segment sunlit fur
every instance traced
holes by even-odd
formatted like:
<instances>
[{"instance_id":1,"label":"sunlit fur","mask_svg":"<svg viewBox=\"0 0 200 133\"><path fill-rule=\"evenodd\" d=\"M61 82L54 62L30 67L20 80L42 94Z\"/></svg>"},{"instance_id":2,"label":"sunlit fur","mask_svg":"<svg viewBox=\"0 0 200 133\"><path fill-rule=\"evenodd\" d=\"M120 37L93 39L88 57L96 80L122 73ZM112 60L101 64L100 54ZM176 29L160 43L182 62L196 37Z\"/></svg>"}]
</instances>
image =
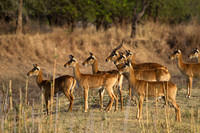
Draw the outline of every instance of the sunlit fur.
<instances>
[{"instance_id":1,"label":"sunlit fur","mask_svg":"<svg viewBox=\"0 0 200 133\"><path fill-rule=\"evenodd\" d=\"M65 96L69 99L70 103L68 110L71 111L72 111L72 108L74 100L73 91L76 84L76 81L72 76L66 75L62 76L61 76L55 79L54 96L57 93L61 92L65 94ZM48 115L48 111L49 101L51 96L51 92L52 80L43 80L42 72L40 68L37 64L34 64L33 67L33 69L28 72L27 75L28 76L36 76L36 80L37 84L41 90L42 88L44 93L45 98L46 108L46 110Z\"/></svg>"},{"instance_id":2,"label":"sunlit fur","mask_svg":"<svg viewBox=\"0 0 200 133\"><path fill-rule=\"evenodd\" d=\"M84 66L91 65L92 67L93 74L101 74L112 73L119 74L118 84L115 88L116 88L115 91L117 88L120 96L121 106L121 110L123 110L123 99L122 92L121 88L122 89L123 76L121 73L120 75L118 71L118 70L103 71L99 71L98 68L98 61L96 57L95 57L93 53L90 52L90 54L88 58L82 63ZM104 99L100 97L100 103L102 104L102 101L101 100ZM102 95L103 97L103 94L100 94L100 96ZM103 105L101 105L101 109L103 106ZM101 92L102 91L98 92L101 93ZM116 96L118 96L117 94Z\"/></svg>"},{"instance_id":3,"label":"sunlit fur","mask_svg":"<svg viewBox=\"0 0 200 133\"><path fill-rule=\"evenodd\" d=\"M145 97L165 97L165 100L170 103L174 106L176 115L176 119L177 121L181 121L181 114L179 106L176 103L176 97L177 89L176 85L169 81L160 82L162 81L150 82L136 79L134 69L134 67L132 67L131 63L127 63L119 70L122 74L124 72L128 72L129 74L129 83L134 93L133 93L137 98L139 102L139 106L137 114L137 119L141 119L142 117L142 110L143 102Z\"/></svg>"},{"instance_id":4,"label":"sunlit fur","mask_svg":"<svg viewBox=\"0 0 200 133\"><path fill-rule=\"evenodd\" d=\"M140 80L151 81L153 82L158 81L169 81L171 77L169 72L168 71L167 67L161 65L157 63L144 63L136 64L135 61L134 55L129 51L127 50L125 55L120 55L118 59L114 62L117 64L119 64L127 61L131 62L132 67L133 66L135 71L136 79Z\"/></svg>"},{"instance_id":5,"label":"sunlit fur","mask_svg":"<svg viewBox=\"0 0 200 133\"><path fill-rule=\"evenodd\" d=\"M107 90L108 94L110 97L110 101L106 109L106 111L110 111L112 107L112 105L114 101L118 102L117 98L114 93L113 91L113 87L118 83L119 74L109 74L111 73L103 74L82 74L79 69L79 65L77 60L74 58L75 57L71 55L69 56L70 60L63 66L65 67L69 67L73 68L74 77L75 77L79 85L84 91L84 98L85 106L84 111L87 112L88 110L88 93L89 89L102 89L102 88ZM117 105L119 104L117 103L116 103ZM117 106L115 109L116 110Z\"/></svg>"},{"instance_id":6,"label":"sunlit fur","mask_svg":"<svg viewBox=\"0 0 200 133\"><path fill-rule=\"evenodd\" d=\"M187 63L183 62L182 54L181 50L175 50L177 51L173 51L175 52L168 57L172 60L176 59L178 60L178 64L177 62L178 67L182 74L186 75L188 79L187 86L188 89L186 97L190 98L192 89L192 83L193 77L200 77L200 63Z\"/></svg>"}]
</instances>

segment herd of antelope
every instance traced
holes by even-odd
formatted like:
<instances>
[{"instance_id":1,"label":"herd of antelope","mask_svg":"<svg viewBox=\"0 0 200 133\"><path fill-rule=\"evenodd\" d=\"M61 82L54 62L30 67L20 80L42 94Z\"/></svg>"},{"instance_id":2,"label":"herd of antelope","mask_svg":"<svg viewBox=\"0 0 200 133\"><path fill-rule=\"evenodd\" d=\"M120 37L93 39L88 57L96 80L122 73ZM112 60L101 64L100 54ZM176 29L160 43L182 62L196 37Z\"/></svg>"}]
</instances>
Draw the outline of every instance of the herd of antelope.
<instances>
[{"instance_id":1,"label":"herd of antelope","mask_svg":"<svg viewBox=\"0 0 200 133\"><path fill-rule=\"evenodd\" d=\"M137 114L137 119L142 119L142 108L145 97L163 97L166 103L171 103L175 109L176 117L176 121L181 121L181 114L180 109L176 102L177 87L174 83L170 81L171 77L167 67L157 63L146 63L136 64L135 59L133 54L129 49L124 52L119 51L123 44L123 40L120 45L112 51L110 55L106 58L106 62L113 62L118 70L102 71L98 70L98 61L94 54L90 53L89 57L81 64L85 66L90 65L92 66L92 74L84 74L80 72L79 67L79 62L73 55L69 55L69 61L64 64L64 67L73 69L73 76L66 75L56 78L54 88L54 94L61 92L68 98L70 102L69 106L68 111L72 111L72 108L74 100L73 91L76 84L84 91L84 112L88 112L88 91L91 89L96 89L99 91L100 103L100 109L103 110L103 99L104 91L106 90L110 98L110 100L105 110L110 111L112 107L114 100L115 102L115 110L119 109L118 108L118 95L121 103L121 111L123 108L122 84L124 76L129 82L129 93L130 99L133 95L139 104ZM193 76L197 76L200 72L200 63L193 64L185 63L183 62L182 55L180 50L177 50L168 58L173 59L178 58L178 66L182 73L188 77L188 91L186 97L190 98L191 94L192 86L192 82ZM44 90L45 101L47 114L48 114L48 110L49 102L51 95L52 80L43 80L42 71L38 65L34 64L32 70L27 73L28 76L36 76L36 81L39 87ZM198 49L195 49L188 58L195 58L197 57L200 61L199 51Z\"/></svg>"}]
</instances>

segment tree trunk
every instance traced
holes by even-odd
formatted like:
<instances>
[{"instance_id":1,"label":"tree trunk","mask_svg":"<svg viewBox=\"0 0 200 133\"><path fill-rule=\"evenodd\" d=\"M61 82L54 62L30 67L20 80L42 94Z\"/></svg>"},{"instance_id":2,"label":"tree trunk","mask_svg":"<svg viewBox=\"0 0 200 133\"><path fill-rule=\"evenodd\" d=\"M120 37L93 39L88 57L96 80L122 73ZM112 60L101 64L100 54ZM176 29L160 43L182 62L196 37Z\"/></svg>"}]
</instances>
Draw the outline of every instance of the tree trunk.
<instances>
[{"instance_id":1,"label":"tree trunk","mask_svg":"<svg viewBox=\"0 0 200 133\"><path fill-rule=\"evenodd\" d=\"M156 5L155 10L154 22L157 22L158 14L159 6L157 6Z\"/></svg>"},{"instance_id":2,"label":"tree trunk","mask_svg":"<svg viewBox=\"0 0 200 133\"><path fill-rule=\"evenodd\" d=\"M132 21L131 30L131 38L135 38L136 33L137 21L135 20Z\"/></svg>"},{"instance_id":3,"label":"tree trunk","mask_svg":"<svg viewBox=\"0 0 200 133\"><path fill-rule=\"evenodd\" d=\"M130 37L133 38L135 38L137 25L141 18L144 14L146 9L149 5L149 1L142 1L142 10L141 11L137 13L136 9L139 7L137 7L137 3L136 2L136 7L133 8L133 16L131 28L131 33Z\"/></svg>"},{"instance_id":4,"label":"tree trunk","mask_svg":"<svg viewBox=\"0 0 200 133\"><path fill-rule=\"evenodd\" d=\"M22 12L23 4L23 0L19 0L18 13L17 23L16 34L22 34Z\"/></svg>"}]
</instances>

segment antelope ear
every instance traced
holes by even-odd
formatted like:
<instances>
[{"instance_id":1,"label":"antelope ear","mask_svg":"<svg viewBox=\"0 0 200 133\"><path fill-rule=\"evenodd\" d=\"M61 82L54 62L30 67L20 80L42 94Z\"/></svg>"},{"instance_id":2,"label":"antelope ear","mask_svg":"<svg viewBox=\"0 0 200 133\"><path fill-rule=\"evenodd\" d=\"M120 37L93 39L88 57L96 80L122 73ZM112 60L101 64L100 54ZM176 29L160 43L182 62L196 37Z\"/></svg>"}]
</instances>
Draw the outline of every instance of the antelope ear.
<instances>
[{"instance_id":1,"label":"antelope ear","mask_svg":"<svg viewBox=\"0 0 200 133\"><path fill-rule=\"evenodd\" d=\"M72 59L75 57L73 55L69 55L69 58Z\"/></svg>"},{"instance_id":2,"label":"antelope ear","mask_svg":"<svg viewBox=\"0 0 200 133\"><path fill-rule=\"evenodd\" d=\"M33 64L33 67L37 67L38 65L37 64Z\"/></svg>"},{"instance_id":3,"label":"antelope ear","mask_svg":"<svg viewBox=\"0 0 200 133\"><path fill-rule=\"evenodd\" d=\"M198 48L194 49L198 52L199 52Z\"/></svg>"},{"instance_id":4,"label":"antelope ear","mask_svg":"<svg viewBox=\"0 0 200 133\"><path fill-rule=\"evenodd\" d=\"M89 52L90 56L93 56L93 53L91 52Z\"/></svg>"},{"instance_id":5,"label":"antelope ear","mask_svg":"<svg viewBox=\"0 0 200 133\"><path fill-rule=\"evenodd\" d=\"M178 49L178 53L181 53L181 51L182 50Z\"/></svg>"}]
</instances>

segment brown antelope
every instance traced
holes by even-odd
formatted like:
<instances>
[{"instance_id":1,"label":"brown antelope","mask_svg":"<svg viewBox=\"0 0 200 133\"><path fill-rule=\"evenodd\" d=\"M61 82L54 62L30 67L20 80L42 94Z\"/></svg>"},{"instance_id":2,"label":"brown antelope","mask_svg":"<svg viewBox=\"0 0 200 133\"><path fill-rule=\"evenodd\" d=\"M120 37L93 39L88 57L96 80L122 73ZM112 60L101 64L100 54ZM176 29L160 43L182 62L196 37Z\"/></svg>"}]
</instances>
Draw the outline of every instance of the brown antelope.
<instances>
[{"instance_id":1,"label":"brown antelope","mask_svg":"<svg viewBox=\"0 0 200 133\"><path fill-rule=\"evenodd\" d=\"M106 109L106 111L110 111L112 107L112 105L115 99L117 105L118 105L118 101L117 98L114 93L113 87L118 84L119 74L108 73L104 74L82 74L79 69L79 65L77 60L74 58L75 57L71 55L69 56L70 60L63 66L66 67L72 67L73 69L74 76L77 81L79 86L83 89L84 93L84 97L85 107L84 111L87 112L88 108L88 93L89 89L96 89L94 88L102 89L102 88L107 90L108 94L110 97L110 101ZM116 111L117 107L117 106L115 108Z\"/></svg>"},{"instance_id":2,"label":"brown antelope","mask_svg":"<svg viewBox=\"0 0 200 133\"><path fill-rule=\"evenodd\" d=\"M111 61L112 61L116 64L114 65L123 64L127 60L131 62L131 63L134 68L137 81L138 80L142 80L154 82L157 81L169 81L171 77L169 72L167 68L157 63L147 63L135 64L135 60L133 54L129 51L127 49L125 57L123 54L122 54L114 52L114 54L112 51L112 55L110 55L108 59ZM131 89L129 86L129 96L132 97L131 94ZM124 75L127 79L127 75L125 72Z\"/></svg>"},{"instance_id":3,"label":"brown antelope","mask_svg":"<svg viewBox=\"0 0 200 133\"><path fill-rule=\"evenodd\" d=\"M200 63L184 63L183 60L181 50L177 50L170 56L168 57L172 60L173 60L177 58L178 60L178 67L182 73L183 74L187 76L188 77L188 81L187 86L188 88L186 97L190 98L192 89L192 85L193 77L200 77Z\"/></svg>"},{"instance_id":4,"label":"brown antelope","mask_svg":"<svg viewBox=\"0 0 200 133\"><path fill-rule=\"evenodd\" d=\"M130 61L132 66L133 66L135 71L136 71L136 77L138 80L153 81L151 82L158 81L169 81L171 77L169 72L168 71L167 67L164 66L160 64L156 63L143 63L137 64L135 63L135 59L131 51L130 50L126 50L126 54L124 58L123 54L122 56L118 58L116 62L119 63L124 62L124 60L126 60Z\"/></svg>"},{"instance_id":5,"label":"brown antelope","mask_svg":"<svg viewBox=\"0 0 200 133\"><path fill-rule=\"evenodd\" d=\"M99 71L98 68L98 62L97 58L93 55L94 54L90 52L90 56L81 64L85 66L90 65L92 65L92 68L93 74L100 74L113 73L118 74L120 73L116 70L106 71ZM122 89L121 91L122 87L123 75L120 74L118 82L118 86L117 87L119 86L118 91L119 91L121 106L121 110L123 110L123 104ZM100 94L100 96L103 96L103 94ZM104 97L100 98L100 100L104 99L102 98ZM98 92L101 93L101 92L102 91ZM99 102L102 103L102 101ZM103 107L103 105L100 106Z\"/></svg>"},{"instance_id":6,"label":"brown antelope","mask_svg":"<svg viewBox=\"0 0 200 133\"><path fill-rule=\"evenodd\" d=\"M123 72L128 72L129 74L129 83L131 88L133 89L134 95L138 97L139 105L139 107L137 113L137 119L141 119L142 117L142 110L143 102L145 97L165 97L165 100L170 103L174 106L176 115L176 119L177 121L181 121L181 115L179 106L176 103L176 97L177 89L176 85L169 81L160 81L152 82L141 80L137 80L137 77L136 79L135 74L134 67L128 62L118 71ZM165 86L166 83L164 82L168 82L168 87Z\"/></svg>"},{"instance_id":7,"label":"brown antelope","mask_svg":"<svg viewBox=\"0 0 200 133\"><path fill-rule=\"evenodd\" d=\"M196 49L195 49L190 53L189 57L190 59L197 58L198 59L198 63L200 63L200 53L197 47Z\"/></svg>"},{"instance_id":8,"label":"brown antelope","mask_svg":"<svg viewBox=\"0 0 200 133\"><path fill-rule=\"evenodd\" d=\"M106 58L106 62L108 62L115 61L118 57L119 59L120 54L121 53L116 50L118 50L123 46L124 40L122 40L121 44L112 50L111 54Z\"/></svg>"},{"instance_id":9,"label":"brown antelope","mask_svg":"<svg viewBox=\"0 0 200 133\"><path fill-rule=\"evenodd\" d=\"M54 96L57 93L61 92L65 94L65 96L69 99L70 103L69 106L68 111L72 111L72 108L74 100L73 91L76 84L76 81L72 76L66 75L59 77L55 79L55 81ZM46 109L48 115L48 106L51 95L51 92L52 80L43 80L42 71L38 65L37 64L33 64L33 69L28 72L27 75L28 76L36 76L36 82L40 89L44 90L44 95L45 97Z\"/></svg>"}]
</instances>

